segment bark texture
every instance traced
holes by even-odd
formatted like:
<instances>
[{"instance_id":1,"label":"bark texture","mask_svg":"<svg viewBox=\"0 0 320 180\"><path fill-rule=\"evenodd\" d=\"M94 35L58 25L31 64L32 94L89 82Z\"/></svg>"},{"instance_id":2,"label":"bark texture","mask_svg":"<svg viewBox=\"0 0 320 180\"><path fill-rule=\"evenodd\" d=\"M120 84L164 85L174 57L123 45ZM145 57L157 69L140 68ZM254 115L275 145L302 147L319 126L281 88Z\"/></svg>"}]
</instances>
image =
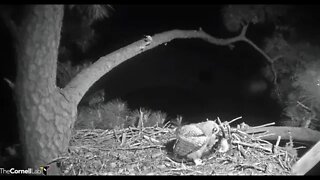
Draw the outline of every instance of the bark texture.
<instances>
[{"instance_id":1,"label":"bark texture","mask_svg":"<svg viewBox=\"0 0 320 180\"><path fill-rule=\"evenodd\" d=\"M56 77L57 59L60 36L63 14L63 6L59 5L36 5L27 7L27 13L24 20L21 24L16 26L17 38L16 50L17 54L17 73L15 90L16 96L18 114L22 147L24 154L24 167L31 167L36 169L58 157L59 154L66 151L71 135L71 129L75 120L76 114L76 105L64 95L60 91L56 86Z\"/></svg>"}]
</instances>

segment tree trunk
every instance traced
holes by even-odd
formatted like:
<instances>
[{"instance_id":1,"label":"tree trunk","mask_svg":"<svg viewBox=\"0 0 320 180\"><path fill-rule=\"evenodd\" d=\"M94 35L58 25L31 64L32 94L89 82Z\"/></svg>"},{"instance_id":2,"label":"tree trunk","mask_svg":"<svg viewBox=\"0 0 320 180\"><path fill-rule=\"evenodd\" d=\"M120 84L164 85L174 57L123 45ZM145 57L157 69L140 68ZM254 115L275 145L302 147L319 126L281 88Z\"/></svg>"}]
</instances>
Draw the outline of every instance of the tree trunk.
<instances>
[{"instance_id":1,"label":"tree trunk","mask_svg":"<svg viewBox=\"0 0 320 180\"><path fill-rule=\"evenodd\" d=\"M66 151L71 135L71 130L76 117L76 104L61 93L60 89L56 87L56 78L57 58L63 14L64 9L62 5L36 5L27 7L27 13L23 22L18 26L16 26L16 33L17 41L16 45L17 59L17 73L15 89L19 122L20 136L24 158L24 167L31 167L37 170L41 165L45 165L49 162L58 157L59 154Z\"/></svg>"}]
</instances>

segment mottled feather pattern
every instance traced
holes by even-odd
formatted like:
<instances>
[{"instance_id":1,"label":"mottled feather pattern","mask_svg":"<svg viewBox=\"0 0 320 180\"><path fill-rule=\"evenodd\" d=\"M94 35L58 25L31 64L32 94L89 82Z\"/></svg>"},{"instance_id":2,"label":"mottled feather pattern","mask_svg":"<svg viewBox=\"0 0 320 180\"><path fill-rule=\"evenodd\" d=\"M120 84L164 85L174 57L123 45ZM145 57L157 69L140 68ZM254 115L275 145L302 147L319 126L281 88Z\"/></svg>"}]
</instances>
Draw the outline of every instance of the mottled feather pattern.
<instances>
[{"instance_id":1,"label":"mottled feather pattern","mask_svg":"<svg viewBox=\"0 0 320 180\"><path fill-rule=\"evenodd\" d=\"M198 145L196 145L187 141L181 140L177 140L176 144L174 146L174 151L176 156L182 156L180 157L186 156L191 153L195 151L196 151L202 147Z\"/></svg>"},{"instance_id":2,"label":"mottled feather pattern","mask_svg":"<svg viewBox=\"0 0 320 180\"><path fill-rule=\"evenodd\" d=\"M208 138L205 136L200 136L196 137L182 137L178 140L182 141L181 140L186 142L194 144L196 146L202 146L206 143Z\"/></svg>"},{"instance_id":3,"label":"mottled feather pattern","mask_svg":"<svg viewBox=\"0 0 320 180\"><path fill-rule=\"evenodd\" d=\"M197 127L193 125L184 125L186 126L181 127L178 131L179 136L190 137L201 136L205 136L205 135L202 130Z\"/></svg>"},{"instance_id":4,"label":"mottled feather pattern","mask_svg":"<svg viewBox=\"0 0 320 180\"><path fill-rule=\"evenodd\" d=\"M180 157L185 157L194 161L195 162L199 160L202 156L204 153L209 152L215 143L217 142L216 137L214 132L218 132L215 130L218 130L218 125L213 121L206 121L199 123L195 124L191 124L183 126L177 129L176 133L177 135L177 140L173 148L175 156Z\"/></svg>"}]
</instances>

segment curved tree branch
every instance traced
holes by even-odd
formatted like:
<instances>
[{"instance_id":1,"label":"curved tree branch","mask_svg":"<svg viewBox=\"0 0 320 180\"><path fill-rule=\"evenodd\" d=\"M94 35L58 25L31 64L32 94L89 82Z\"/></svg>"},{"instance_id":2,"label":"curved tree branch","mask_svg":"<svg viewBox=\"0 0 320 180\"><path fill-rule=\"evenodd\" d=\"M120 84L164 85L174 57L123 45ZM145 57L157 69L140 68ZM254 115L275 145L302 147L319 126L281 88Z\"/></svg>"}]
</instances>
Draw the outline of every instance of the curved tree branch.
<instances>
[{"instance_id":1,"label":"curved tree branch","mask_svg":"<svg viewBox=\"0 0 320 180\"><path fill-rule=\"evenodd\" d=\"M198 38L208 42L215 45L224 46L232 44L236 42L243 41L248 43L256 49L260 53L272 64L272 59L251 41L245 37L247 26L244 27L239 35L235 37L222 39L214 37L205 32L201 28L198 30L172 30L160 33L153 36L148 36L131 44L117 50L107 55L100 58L94 63L89 67L85 69L75 76L71 81L61 92L71 101L78 104L83 96L86 92L98 79L118 65L131 58L141 53L154 48L158 46L169 42L175 39L185 39Z\"/></svg>"}]
</instances>

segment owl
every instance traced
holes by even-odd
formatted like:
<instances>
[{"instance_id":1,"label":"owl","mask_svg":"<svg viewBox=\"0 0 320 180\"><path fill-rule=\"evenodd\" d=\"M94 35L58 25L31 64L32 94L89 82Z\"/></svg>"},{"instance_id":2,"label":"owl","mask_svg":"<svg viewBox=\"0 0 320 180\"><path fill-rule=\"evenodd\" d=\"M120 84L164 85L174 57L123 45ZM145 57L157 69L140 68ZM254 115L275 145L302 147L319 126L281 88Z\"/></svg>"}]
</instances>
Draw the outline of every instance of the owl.
<instances>
[{"instance_id":1,"label":"owl","mask_svg":"<svg viewBox=\"0 0 320 180\"><path fill-rule=\"evenodd\" d=\"M175 156L179 158L185 158L189 160L193 160L196 165L201 165L202 163L201 157L205 154L209 152L218 140L216 139L216 135L219 130L219 126L213 121L207 121L199 123L186 125L179 127L176 131L177 140L173 147L173 151Z\"/></svg>"}]
</instances>

